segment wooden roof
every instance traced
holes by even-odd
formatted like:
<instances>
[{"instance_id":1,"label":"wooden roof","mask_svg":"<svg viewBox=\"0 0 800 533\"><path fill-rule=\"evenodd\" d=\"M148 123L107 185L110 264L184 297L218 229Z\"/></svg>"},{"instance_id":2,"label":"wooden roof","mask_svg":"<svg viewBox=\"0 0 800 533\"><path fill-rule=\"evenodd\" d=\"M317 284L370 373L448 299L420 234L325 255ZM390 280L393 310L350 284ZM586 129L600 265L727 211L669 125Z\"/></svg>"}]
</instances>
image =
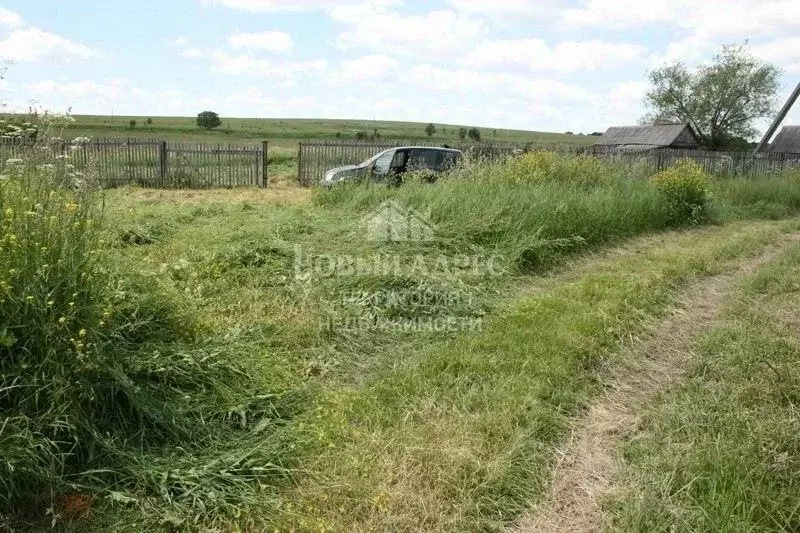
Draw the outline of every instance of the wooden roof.
<instances>
[{"instance_id":1,"label":"wooden roof","mask_svg":"<svg viewBox=\"0 0 800 533\"><path fill-rule=\"evenodd\" d=\"M769 152L800 153L800 126L784 126L769 147Z\"/></svg>"},{"instance_id":2,"label":"wooden roof","mask_svg":"<svg viewBox=\"0 0 800 533\"><path fill-rule=\"evenodd\" d=\"M676 124L660 124L633 126L611 127L597 140L596 145L616 146L629 145L647 145L652 148L674 146L698 146L700 142L693 129L688 123L678 123Z\"/></svg>"}]
</instances>

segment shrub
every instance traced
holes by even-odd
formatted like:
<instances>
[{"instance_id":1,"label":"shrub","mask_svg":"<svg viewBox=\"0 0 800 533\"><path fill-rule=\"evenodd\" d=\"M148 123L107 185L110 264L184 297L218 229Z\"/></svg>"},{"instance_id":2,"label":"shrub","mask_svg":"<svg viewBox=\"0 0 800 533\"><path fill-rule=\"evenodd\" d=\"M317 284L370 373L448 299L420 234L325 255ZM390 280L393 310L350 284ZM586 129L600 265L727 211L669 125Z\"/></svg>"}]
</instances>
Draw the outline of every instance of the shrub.
<instances>
[{"instance_id":1,"label":"shrub","mask_svg":"<svg viewBox=\"0 0 800 533\"><path fill-rule=\"evenodd\" d=\"M708 209L710 181L710 177L700 165L688 158L684 158L671 167L654 175L650 181L667 199L673 221L679 223L688 222L695 224L704 222L708 217Z\"/></svg>"},{"instance_id":2,"label":"shrub","mask_svg":"<svg viewBox=\"0 0 800 533\"><path fill-rule=\"evenodd\" d=\"M197 115L196 122L199 127L209 130L216 128L222 125L222 122L218 114L212 111L203 111Z\"/></svg>"}]
</instances>

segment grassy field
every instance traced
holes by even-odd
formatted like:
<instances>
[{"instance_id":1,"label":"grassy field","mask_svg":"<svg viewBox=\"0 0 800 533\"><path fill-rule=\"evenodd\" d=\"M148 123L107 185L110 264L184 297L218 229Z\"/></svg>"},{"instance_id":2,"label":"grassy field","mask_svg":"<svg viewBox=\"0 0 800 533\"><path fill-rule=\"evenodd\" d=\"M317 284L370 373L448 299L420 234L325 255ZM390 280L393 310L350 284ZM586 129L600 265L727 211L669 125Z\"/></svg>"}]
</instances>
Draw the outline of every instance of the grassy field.
<instances>
[{"instance_id":1,"label":"grassy field","mask_svg":"<svg viewBox=\"0 0 800 533\"><path fill-rule=\"evenodd\" d=\"M431 140L424 131L427 124L407 122L306 119L288 119L222 118L222 127L207 132L196 126L194 117L159 117L97 116L75 115L76 121L64 132L69 136L110 137L156 137L167 140L184 141L197 141L214 143L270 141L274 146L282 148L295 148L300 140L332 140L337 138L346 139L355 139L358 132L364 132L371 137L377 132L382 139L408 139ZM525 143L563 144L567 143L592 144L596 138L592 136L503 129L481 128L482 140ZM431 138L439 142L455 142L459 139L458 130L469 126L447 125L437 124L437 133ZM130 128L130 120L136 120L136 128ZM147 118L152 118L152 125L146 125Z\"/></svg>"},{"instance_id":2,"label":"grassy field","mask_svg":"<svg viewBox=\"0 0 800 533\"><path fill-rule=\"evenodd\" d=\"M58 520L99 530L198 529L401 531L471 531L499 529L544 496L557 448L565 442L574 420L602 388L605 372L620 356L623 342L643 331L644 322L662 316L688 281L724 271L731 263L761 254L771 243L800 228L796 220L780 221L800 213L800 189L796 175L703 182L689 168L666 175L658 187L646 180L645 169L582 157L530 154L500 165L471 167L433 186L412 182L398 189L356 186L318 192L287 187L264 190L199 191L115 190L98 197L52 195L41 161L20 165L2 190L2 328L2 410L8 422L0 430L0 456L17 458L12 471L1 465L0 519L41 526L41 510L52 506ZM369 219L390 200L424 218L434 230L434 239L388 241L369 237ZM75 502L89 501L91 520ZM637 524L633 510L619 523Z\"/></svg>"}]
</instances>

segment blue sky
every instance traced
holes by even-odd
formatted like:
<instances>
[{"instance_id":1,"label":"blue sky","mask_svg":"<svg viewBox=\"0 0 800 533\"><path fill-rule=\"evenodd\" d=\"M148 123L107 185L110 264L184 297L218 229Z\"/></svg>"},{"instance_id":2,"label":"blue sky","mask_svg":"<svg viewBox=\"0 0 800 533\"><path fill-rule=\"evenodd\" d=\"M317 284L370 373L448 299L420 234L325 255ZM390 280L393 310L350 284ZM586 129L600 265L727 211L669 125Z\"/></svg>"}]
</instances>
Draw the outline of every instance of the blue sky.
<instances>
[{"instance_id":1,"label":"blue sky","mask_svg":"<svg viewBox=\"0 0 800 533\"><path fill-rule=\"evenodd\" d=\"M0 100L12 109L26 108L31 102L53 111L144 116L191 115L208 108L230 117L314 117L425 121L555 131L592 132L616 124L636 123L643 111L641 104L648 69L667 60L680 59L692 64L708 60L721 44L749 39L755 53L784 69L783 99L800 78L800 2L779 0L730 0L725 3L699 0L455 0L140 0L136 2L84 0L0 0L0 60L11 62L0 86ZM800 124L800 105L788 120Z\"/></svg>"}]
</instances>

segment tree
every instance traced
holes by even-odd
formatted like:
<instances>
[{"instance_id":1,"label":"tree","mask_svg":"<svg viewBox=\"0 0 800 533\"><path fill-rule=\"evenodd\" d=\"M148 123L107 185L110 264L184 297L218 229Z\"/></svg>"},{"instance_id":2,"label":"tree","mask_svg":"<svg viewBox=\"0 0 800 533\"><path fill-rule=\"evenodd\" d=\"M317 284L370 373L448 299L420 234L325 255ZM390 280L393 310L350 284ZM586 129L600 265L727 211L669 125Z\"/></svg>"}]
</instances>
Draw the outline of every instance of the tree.
<instances>
[{"instance_id":1,"label":"tree","mask_svg":"<svg viewBox=\"0 0 800 533\"><path fill-rule=\"evenodd\" d=\"M497 129L494 129L493 132L493 137L497 137Z\"/></svg>"},{"instance_id":2,"label":"tree","mask_svg":"<svg viewBox=\"0 0 800 533\"><path fill-rule=\"evenodd\" d=\"M757 132L753 125L756 120L774 115L776 107L776 94L779 87L780 71L774 65L763 62L754 57L745 43L741 45L725 45L710 64L691 70L681 62L666 64L648 74L651 87L644 100L649 110L642 122L689 122L700 137L703 144L712 149L725 148L735 143L735 138L752 138Z\"/></svg>"},{"instance_id":3,"label":"tree","mask_svg":"<svg viewBox=\"0 0 800 533\"><path fill-rule=\"evenodd\" d=\"M468 131L466 128L460 128L458 132L459 137L462 141L463 140L467 137Z\"/></svg>"},{"instance_id":4,"label":"tree","mask_svg":"<svg viewBox=\"0 0 800 533\"><path fill-rule=\"evenodd\" d=\"M132 118L129 122L129 127L130 129L134 129L136 126L137 125L137 121L133 119Z\"/></svg>"},{"instance_id":5,"label":"tree","mask_svg":"<svg viewBox=\"0 0 800 533\"><path fill-rule=\"evenodd\" d=\"M430 123L426 126L425 130L425 134L426 133L428 137L432 137L436 132L436 128L434 124Z\"/></svg>"},{"instance_id":6,"label":"tree","mask_svg":"<svg viewBox=\"0 0 800 533\"><path fill-rule=\"evenodd\" d=\"M480 131L476 128L471 128L468 132L468 134L469 138L476 142L480 142L481 138L481 136Z\"/></svg>"},{"instance_id":7,"label":"tree","mask_svg":"<svg viewBox=\"0 0 800 533\"><path fill-rule=\"evenodd\" d=\"M147 126L152 126L153 122L152 118L147 118L145 122Z\"/></svg>"},{"instance_id":8,"label":"tree","mask_svg":"<svg viewBox=\"0 0 800 533\"><path fill-rule=\"evenodd\" d=\"M221 119L217 113L210 111L203 111L197 115L196 122L199 127L209 130L219 127L222 123Z\"/></svg>"}]
</instances>

